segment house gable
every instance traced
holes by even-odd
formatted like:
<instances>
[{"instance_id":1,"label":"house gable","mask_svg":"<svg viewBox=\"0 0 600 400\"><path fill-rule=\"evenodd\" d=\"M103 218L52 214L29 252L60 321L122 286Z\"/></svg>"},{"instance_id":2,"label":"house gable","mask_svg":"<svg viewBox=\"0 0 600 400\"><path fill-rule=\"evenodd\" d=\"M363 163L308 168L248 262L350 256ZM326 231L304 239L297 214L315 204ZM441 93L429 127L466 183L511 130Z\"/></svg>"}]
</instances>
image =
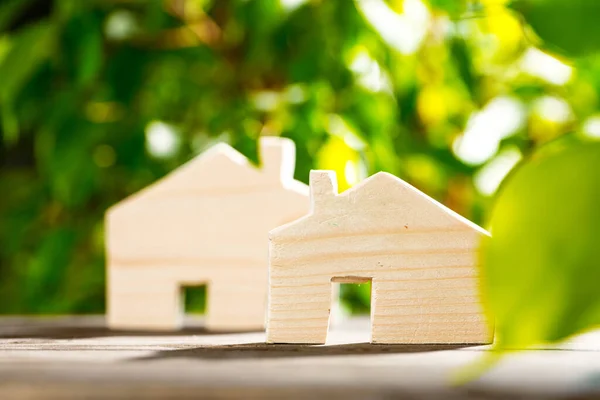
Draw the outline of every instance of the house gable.
<instances>
[{"instance_id":1,"label":"house gable","mask_svg":"<svg viewBox=\"0 0 600 400\"><path fill-rule=\"evenodd\" d=\"M380 172L361 182L345 192L338 194L334 173L329 171L311 171L311 213L307 216L271 231L271 236L283 239L300 239L310 236L328 236L343 232L347 234L358 234L372 232L378 232L444 230L471 231L475 234L489 235L486 231L438 202L404 181L388 173Z\"/></svg>"},{"instance_id":2,"label":"house gable","mask_svg":"<svg viewBox=\"0 0 600 400\"><path fill-rule=\"evenodd\" d=\"M106 216L107 251L114 259L165 259L174 260L222 257L224 251L232 258L260 260L265 255L264 246L268 232L272 228L302 216L308 211L307 186L293 179L293 169L286 167L293 162L293 143L287 139L265 138L261 140L262 168L257 168L239 153L227 145L219 144L172 173L162 180L111 208ZM287 152L291 145L292 157ZM225 251L223 243L229 244Z\"/></svg>"},{"instance_id":3,"label":"house gable","mask_svg":"<svg viewBox=\"0 0 600 400\"><path fill-rule=\"evenodd\" d=\"M299 184L293 178L295 159L294 154L295 150L293 142L288 139L276 137L265 137L260 139L260 147L261 167L255 166L243 155L226 143L219 143L175 170L160 180L122 201L111 208L108 213L113 213L118 210L124 210L145 201L152 201L169 196L210 196L273 190L278 188L291 190L305 196L307 190L305 185Z\"/></svg>"}]
</instances>

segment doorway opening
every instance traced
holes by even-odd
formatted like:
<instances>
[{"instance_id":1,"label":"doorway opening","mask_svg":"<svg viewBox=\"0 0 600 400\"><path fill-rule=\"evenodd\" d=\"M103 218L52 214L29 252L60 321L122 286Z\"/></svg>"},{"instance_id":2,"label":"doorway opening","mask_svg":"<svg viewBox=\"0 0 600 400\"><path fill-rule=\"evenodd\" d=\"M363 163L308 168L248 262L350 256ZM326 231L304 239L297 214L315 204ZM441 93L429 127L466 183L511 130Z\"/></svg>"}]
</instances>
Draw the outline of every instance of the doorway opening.
<instances>
[{"instance_id":1,"label":"doorway opening","mask_svg":"<svg viewBox=\"0 0 600 400\"><path fill-rule=\"evenodd\" d=\"M203 283L202 285L182 286L181 290L182 302L182 306L184 314L184 327L196 327L203 326L204 322L204 315L206 311L206 299L207 285Z\"/></svg>"},{"instance_id":2,"label":"doorway opening","mask_svg":"<svg viewBox=\"0 0 600 400\"><path fill-rule=\"evenodd\" d=\"M337 343L355 343L370 342L371 338L371 319L370 315L371 305L372 279L359 277L336 277L332 279L333 301L331 312L328 336L328 342Z\"/></svg>"}]
</instances>

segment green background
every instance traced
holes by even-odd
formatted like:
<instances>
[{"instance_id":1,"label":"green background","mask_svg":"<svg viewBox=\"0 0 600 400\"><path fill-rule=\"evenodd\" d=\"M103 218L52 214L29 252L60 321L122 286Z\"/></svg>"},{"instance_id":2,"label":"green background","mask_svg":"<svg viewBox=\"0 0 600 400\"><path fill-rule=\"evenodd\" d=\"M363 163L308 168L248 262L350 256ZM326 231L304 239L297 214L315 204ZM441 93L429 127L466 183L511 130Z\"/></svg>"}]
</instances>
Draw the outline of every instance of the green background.
<instances>
[{"instance_id":1,"label":"green background","mask_svg":"<svg viewBox=\"0 0 600 400\"><path fill-rule=\"evenodd\" d=\"M3 0L0 9L0 313L98 313L104 310L104 260L103 215L107 208L158 179L218 141L226 141L257 163L256 140L261 135L278 135L294 139L297 149L296 178L307 183L310 168L335 169L342 189L381 169L399 176L466 217L485 226L496 187L513 165L542 145L573 131L573 142L600 136L600 118L597 114L600 89L600 62L596 56L566 61L533 48L519 18L500 1L464 2L449 0L363 1L193 0ZM369 290L365 286L343 289L349 310L364 311L368 306ZM189 308L201 307L202 295L195 292L187 295Z\"/></svg>"}]
</instances>

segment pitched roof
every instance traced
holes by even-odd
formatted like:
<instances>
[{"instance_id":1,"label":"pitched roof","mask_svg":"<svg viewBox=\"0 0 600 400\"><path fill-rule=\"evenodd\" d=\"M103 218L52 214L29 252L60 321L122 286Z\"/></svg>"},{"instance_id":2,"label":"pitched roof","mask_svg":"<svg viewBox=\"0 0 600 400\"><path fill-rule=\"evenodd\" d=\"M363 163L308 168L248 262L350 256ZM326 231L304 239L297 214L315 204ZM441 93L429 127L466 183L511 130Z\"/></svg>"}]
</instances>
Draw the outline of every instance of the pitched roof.
<instances>
[{"instance_id":1,"label":"pitched roof","mask_svg":"<svg viewBox=\"0 0 600 400\"><path fill-rule=\"evenodd\" d=\"M355 192L357 196L364 192L364 188L371 186L374 187L380 187L384 186L391 189L395 187L401 187L406 194L409 193L417 197L424 202L425 202L442 210L462 223L484 234L489 235L489 233L479 226L449 208L403 180L387 172L377 172L377 173L366 179L349 189L341 193L339 196L350 196ZM384 192L385 194L390 195L396 192L389 190Z\"/></svg>"},{"instance_id":2,"label":"pitched roof","mask_svg":"<svg viewBox=\"0 0 600 400\"><path fill-rule=\"evenodd\" d=\"M343 210L352 208L357 204L363 204L376 201L382 212L397 211L397 215L410 214L414 210L406 210L406 205L410 203L409 199L420 202L425 205L430 212L441 218L450 217L460 224L484 235L490 235L487 231L455 212L401 179L386 172L379 172L334 197L335 206L329 205L326 212L334 214L336 219L354 218ZM274 229L270 233L274 235L281 234L293 228L297 228L303 225L320 213L317 209L306 216ZM314 195L314 188L312 183L310 189ZM413 212L421 212L420 209Z\"/></svg>"},{"instance_id":3,"label":"pitched roof","mask_svg":"<svg viewBox=\"0 0 600 400\"><path fill-rule=\"evenodd\" d=\"M288 139L269 137L260 139L261 151L266 158L261 167L255 166L242 154L226 143L218 143L157 181L115 205L111 209L123 207L138 201L160 197L165 194L172 195L177 193L198 195L216 193L272 189L276 187L287 189L303 194L307 194L307 186L292 179L294 160L294 149L293 142ZM274 175L281 170L282 174L289 174L291 179L281 179ZM280 161L279 165L267 165ZM278 155L281 159L277 160Z\"/></svg>"}]
</instances>

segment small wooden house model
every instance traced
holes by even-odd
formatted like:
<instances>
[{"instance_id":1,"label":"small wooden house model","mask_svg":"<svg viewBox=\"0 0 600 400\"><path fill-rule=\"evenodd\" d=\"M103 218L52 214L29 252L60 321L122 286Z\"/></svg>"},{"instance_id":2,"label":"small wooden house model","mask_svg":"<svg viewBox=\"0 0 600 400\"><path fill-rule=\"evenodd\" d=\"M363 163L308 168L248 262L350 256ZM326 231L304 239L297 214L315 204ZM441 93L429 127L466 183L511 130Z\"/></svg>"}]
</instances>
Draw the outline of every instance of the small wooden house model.
<instances>
[{"instance_id":1,"label":"small wooden house model","mask_svg":"<svg viewBox=\"0 0 600 400\"><path fill-rule=\"evenodd\" d=\"M332 282L353 283L371 282L371 334L373 343L490 343L493 336L491 326L486 323L478 292L476 251L480 238L488 233L393 175L380 172L341 194L337 193L335 174L329 171L310 171L311 214L270 231L269 304L266 340L271 343L292 343L323 344L326 340L332 295Z\"/></svg>"},{"instance_id":2,"label":"small wooden house model","mask_svg":"<svg viewBox=\"0 0 600 400\"><path fill-rule=\"evenodd\" d=\"M181 327L183 312L181 286L207 285L206 327L218 330L244 330L264 328L267 297L268 231L306 214L309 207L308 186L293 179L295 160L295 147L291 140L266 136L260 140L261 169L256 168L242 155L226 144L218 144L156 183L116 205L107 212L107 302L108 324L111 328L171 330Z\"/></svg>"}]
</instances>

